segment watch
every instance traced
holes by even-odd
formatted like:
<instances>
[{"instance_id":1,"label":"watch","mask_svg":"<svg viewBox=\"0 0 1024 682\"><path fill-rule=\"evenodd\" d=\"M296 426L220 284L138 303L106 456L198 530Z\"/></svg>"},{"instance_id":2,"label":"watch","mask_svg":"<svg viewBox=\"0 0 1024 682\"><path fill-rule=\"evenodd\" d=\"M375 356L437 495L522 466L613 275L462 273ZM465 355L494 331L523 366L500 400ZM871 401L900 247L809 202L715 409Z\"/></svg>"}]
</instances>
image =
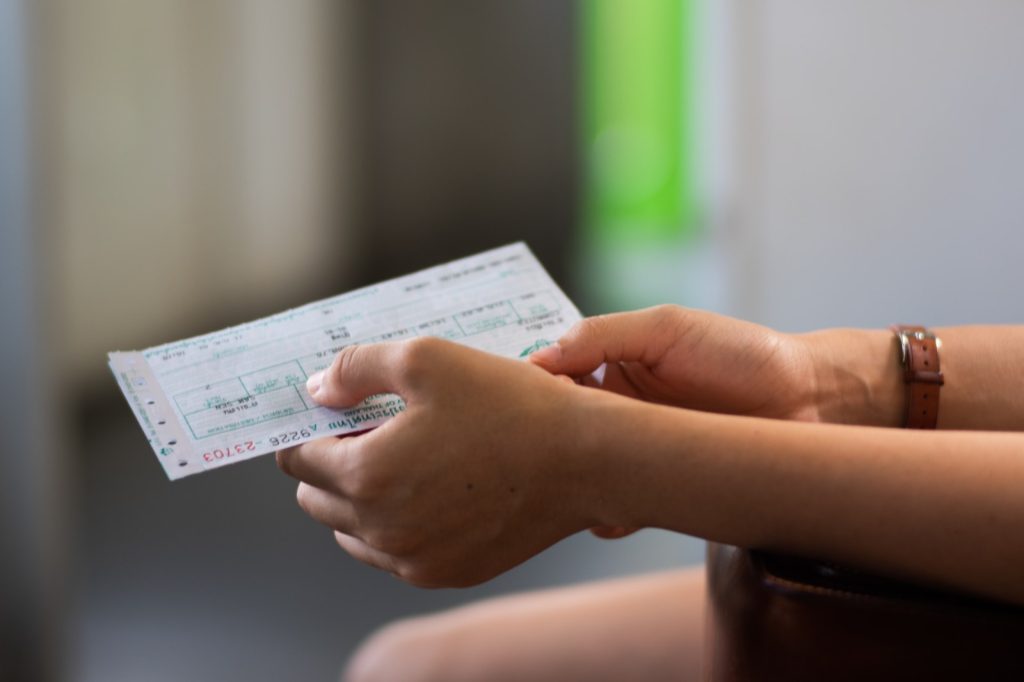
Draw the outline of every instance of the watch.
<instances>
[{"instance_id":1,"label":"watch","mask_svg":"<svg viewBox=\"0 0 1024 682\"><path fill-rule=\"evenodd\" d=\"M945 382L940 366L939 350L941 346L941 340L933 333L921 326L901 325L893 325L891 329L897 337L904 381L907 387L906 410L904 424L905 428L922 429L935 429L937 424L939 405L940 389Z\"/></svg>"}]
</instances>

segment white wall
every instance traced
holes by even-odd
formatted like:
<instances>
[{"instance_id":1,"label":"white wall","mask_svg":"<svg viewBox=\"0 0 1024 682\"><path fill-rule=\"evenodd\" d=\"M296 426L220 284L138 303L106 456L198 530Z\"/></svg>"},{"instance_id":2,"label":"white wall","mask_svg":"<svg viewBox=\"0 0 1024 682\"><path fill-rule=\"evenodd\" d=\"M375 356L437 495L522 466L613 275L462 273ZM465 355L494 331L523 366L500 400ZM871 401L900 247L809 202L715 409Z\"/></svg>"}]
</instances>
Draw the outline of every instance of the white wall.
<instances>
[{"instance_id":1,"label":"white wall","mask_svg":"<svg viewBox=\"0 0 1024 682\"><path fill-rule=\"evenodd\" d=\"M736 313L792 330L829 325L877 326L902 321L929 324L1024 321L1020 259L1024 246L1024 3L1011 0L766 0L758 3L734 2L738 138L735 219L728 232L735 268Z\"/></svg>"}]
</instances>

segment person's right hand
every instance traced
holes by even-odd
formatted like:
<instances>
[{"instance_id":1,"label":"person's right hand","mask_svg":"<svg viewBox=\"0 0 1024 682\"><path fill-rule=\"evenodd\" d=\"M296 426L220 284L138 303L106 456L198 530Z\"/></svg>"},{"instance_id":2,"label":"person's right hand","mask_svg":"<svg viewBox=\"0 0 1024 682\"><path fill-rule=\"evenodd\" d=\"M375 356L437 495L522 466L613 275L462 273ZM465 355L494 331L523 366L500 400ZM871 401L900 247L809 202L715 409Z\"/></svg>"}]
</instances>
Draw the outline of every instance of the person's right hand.
<instances>
[{"instance_id":1,"label":"person's right hand","mask_svg":"<svg viewBox=\"0 0 1024 682\"><path fill-rule=\"evenodd\" d=\"M698 410L730 414L813 421L821 420L815 402L815 380L813 362L808 345L798 336L783 334L759 325L703 311L664 305L643 310L588 318L575 325L556 344L531 354L529 361L553 373L567 375L611 391L639 399ZM599 385L590 375L603 365L607 367Z\"/></svg>"}]
</instances>

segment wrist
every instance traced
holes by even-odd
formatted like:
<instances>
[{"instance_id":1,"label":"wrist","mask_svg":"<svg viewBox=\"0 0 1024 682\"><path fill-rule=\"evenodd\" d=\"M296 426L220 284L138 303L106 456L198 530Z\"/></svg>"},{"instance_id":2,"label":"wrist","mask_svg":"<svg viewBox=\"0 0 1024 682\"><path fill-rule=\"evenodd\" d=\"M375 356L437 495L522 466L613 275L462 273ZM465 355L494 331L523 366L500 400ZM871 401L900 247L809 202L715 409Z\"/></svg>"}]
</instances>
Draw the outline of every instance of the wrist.
<instances>
[{"instance_id":1,"label":"wrist","mask_svg":"<svg viewBox=\"0 0 1024 682\"><path fill-rule=\"evenodd\" d=\"M902 425L905 396L905 389L897 339L891 332L878 330L831 329L800 335L807 347L813 369L813 402L818 421L830 423L893 427Z\"/></svg>"},{"instance_id":2,"label":"wrist","mask_svg":"<svg viewBox=\"0 0 1024 682\"><path fill-rule=\"evenodd\" d=\"M635 492L643 489L641 481L643 465L638 450L643 448L641 412L656 406L596 388L576 387L577 398L574 402L572 431L576 434L567 449L569 467L565 478L573 487L573 514L581 528L608 527L638 527Z\"/></svg>"},{"instance_id":3,"label":"wrist","mask_svg":"<svg viewBox=\"0 0 1024 682\"><path fill-rule=\"evenodd\" d=\"M721 420L735 418L646 402L596 389L583 389L589 398L581 403L588 434L577 452L581 457L576 476L581 482L581 515L587 528L600 527L635 529L654 527L685 531L677 524L683 506L680 501L691 498L695 481L688 473L692 455L715 429Z\"/></svg>"}]
</instances>

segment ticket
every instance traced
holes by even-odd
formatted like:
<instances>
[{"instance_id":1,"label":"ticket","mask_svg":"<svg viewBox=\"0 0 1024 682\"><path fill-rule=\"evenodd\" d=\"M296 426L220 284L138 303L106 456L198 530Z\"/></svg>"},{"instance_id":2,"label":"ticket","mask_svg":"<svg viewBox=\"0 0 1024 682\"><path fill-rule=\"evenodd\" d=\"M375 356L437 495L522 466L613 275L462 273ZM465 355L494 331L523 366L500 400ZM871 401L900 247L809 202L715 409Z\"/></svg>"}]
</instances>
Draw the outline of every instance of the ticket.
<instances>
[{"instance_id":1,"label":"ticket","mask_svg":"<svg viewBox=\"0 0 1024 682\"><path fill-rule=\"evenodd\" d=\"M139 351L109 353L109 366L165 472L173 480L250 458L321 437L363 431L379 425L404 410L404 402L396 395L377 395L347 410L318 407L305 391L307 377L328 367L337 353L347 345L435 336L506 357L523 358L558 339L581 315L524 243L516 243L313 303L224 330Z\"/></svg>"}]
</instances>

